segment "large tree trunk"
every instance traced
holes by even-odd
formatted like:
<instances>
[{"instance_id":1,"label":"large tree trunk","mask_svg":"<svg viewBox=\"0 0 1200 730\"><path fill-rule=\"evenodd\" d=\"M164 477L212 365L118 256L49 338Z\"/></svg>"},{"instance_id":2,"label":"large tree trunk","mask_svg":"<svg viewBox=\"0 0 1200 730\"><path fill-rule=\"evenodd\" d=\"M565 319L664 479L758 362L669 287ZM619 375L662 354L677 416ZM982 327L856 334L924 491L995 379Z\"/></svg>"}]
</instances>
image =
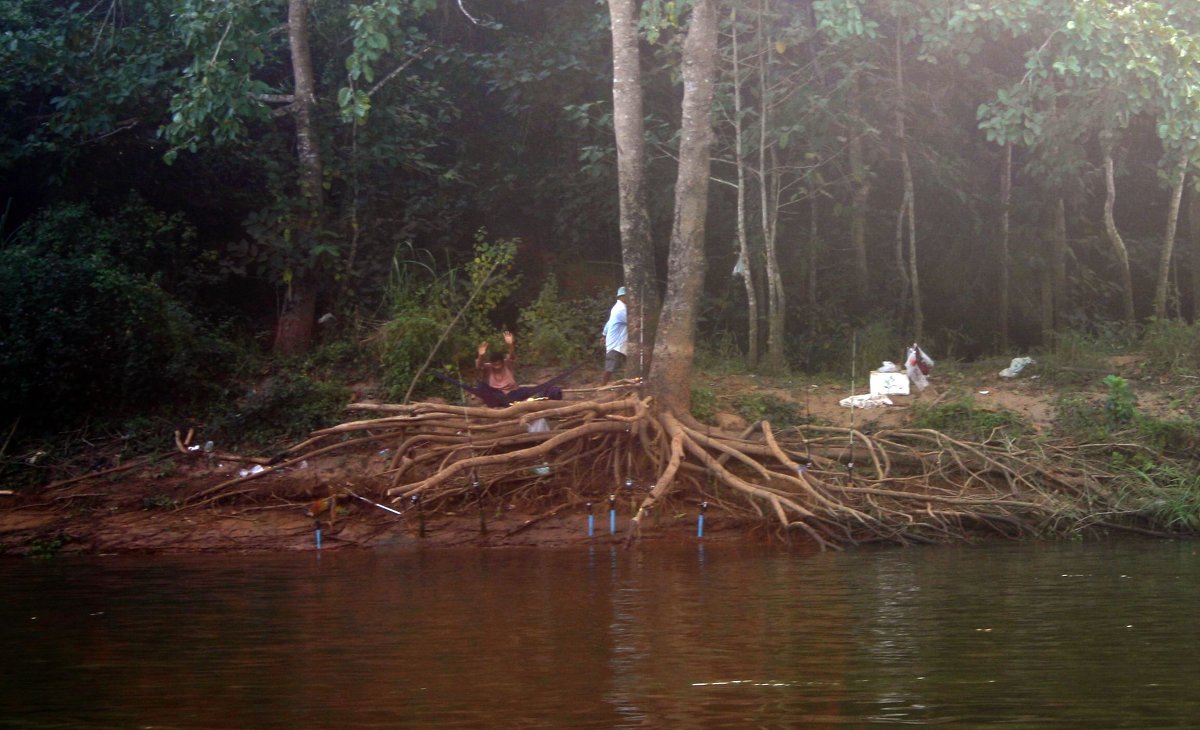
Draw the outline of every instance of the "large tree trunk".
<instances>
[{"instance_id":1,"label":"large tree trunk","mask_svg":"<svg viewBox=\"0 0 1200 730\"><path fill-rule=\"evenodd\" d=\"M1174 251L1177 226L1188 165L1188 160L1186 155L1181 161L1177 170L1170 203L1163 246L1160 256L1153 306L1154 317L1162 320L1167 318L1166 305L1170 272L1170 264Z\"/></svg>"},{"instance_id":2,"label":"large tree trunk","mask_svg":"<svg viewBox=\"0 0 1200 730\"><path fill-rule=\"evenodd\" d=\"M1009 337L1010 282L1010 222L1013 144L1011 142L1005 147L1001 179L1001 221L999 261L1000 265L999 298L998 307L1000 349L1002 353L1008 353Z\"/></svg>"},{"instance_id":3,"label":"large tree trunk","mask_svg":"<svg viewBox=\"0 0 1200 730\"><path fill-rule=\"evenodd\" d=\"M735 140L735 162L737 173L737 236L739 247L739 266L747 299L748 320L747 365L752 369L758 365L759 337L758 321L759 317L758 296L754 278L755 260L751 254L747 227L746 196L746 162L743 145L741 78L738 37L735 10L732 17L733 85L735 111L733 121Z\"/></svg>"},{"instance_id":4,"label":"large tree trunk","mask_svg":"<svg viewBox=\"0 0 1200 730\"><path fill-rule=\"evenodd\" d=\"M655 343L654 355L648 378L650 393L655 399L655 409L689 414L696 317L705 272L704 241L712 131L711 120L717 35L715 0L695 0L683 51L683 94L678 175L675 194L675 210L668 266L668 283Z\"/></svg>"},{"instance_id":5,"label":"large tree trunk","mask_svg":"<svg viewBox=\"0 0 1200 730\"><path fill-rule=\"evenodd\" d=\"M614 131L617 149L620 226L625 283L630 290L628 301L629 343L631 347L630 363L640 376L645 374L646 342L652 342L659 305L649 219L646 205L643 100L637 27L638 7L636 0L608 0L612 30Z\"/></svg>"},{"instance_id":6,"label":"large tree trunk","mask_svg":"<svg viewBox=\"0 0 1200 730\"><path fill-rule=\"evenodd\" d=\"M1103 158L1106 195L1104 207L1104 227L1111 246L1116 257L1122 297L1122 318L1127 327L1132 327L1135 322L1131 271L1126 246L1115 224L1114 213L1116 195L1113 152L1115 134L1110 130L1105 130L1100 136Z\"/></svg>"},{"instance_id":7,"label":"large tree trunk","mask_svg":"<svg viewBox=\"0 0 1200 730\"><path fill-rule=\"evenodd\" d=\"M307 0L288 0L288 30L294 81L293 115L295 120L300 190L307 207L296 222L296 240L303 249L307 249L320 228L319 223L323 210L322 168L319 144L312 120L312 110L315 104L315 83L309 41ZM316 298L316 278L309 271L291 272L291 279L287 284L279 318L274 346L276 352L286 354L306 351L312 346Z\"/></svg>"}]
</instances>

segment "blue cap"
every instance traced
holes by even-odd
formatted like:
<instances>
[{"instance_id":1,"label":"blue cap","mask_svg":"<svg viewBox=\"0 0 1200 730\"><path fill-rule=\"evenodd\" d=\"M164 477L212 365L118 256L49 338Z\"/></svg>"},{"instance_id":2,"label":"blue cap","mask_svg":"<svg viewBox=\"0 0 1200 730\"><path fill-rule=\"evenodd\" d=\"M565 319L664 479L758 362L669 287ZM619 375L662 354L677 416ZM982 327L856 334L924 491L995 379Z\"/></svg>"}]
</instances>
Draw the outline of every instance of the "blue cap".
<instances>
[{"instance_id":1,"label":"blue cap","mask_svg":"<svg viewBox=\"0 0 1200 730\"><path fill-rule=\"evenodd\" d=\"M623 286L618 288L617 292L617 296L623 296L627 294L627 292L626 287Z\"/></svg>"}]
</instances>

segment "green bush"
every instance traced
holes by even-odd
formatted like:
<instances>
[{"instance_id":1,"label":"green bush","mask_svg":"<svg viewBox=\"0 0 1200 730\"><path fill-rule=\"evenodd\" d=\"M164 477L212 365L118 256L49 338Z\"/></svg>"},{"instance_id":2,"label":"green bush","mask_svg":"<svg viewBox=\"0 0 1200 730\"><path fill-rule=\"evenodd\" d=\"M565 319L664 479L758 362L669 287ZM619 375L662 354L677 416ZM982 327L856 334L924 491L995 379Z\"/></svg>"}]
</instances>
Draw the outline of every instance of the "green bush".
<instances>
[{"instance_id":1,"label":"green bush","mask_svg":"<svg viewBox=\"0 0 1200 730\"><path fill-rule=\"evenodd\" d=\"M1104 441L1108 436L1107 422L1102 409L1090 403L1086 397L1076 394L1061 397L1057 400L1054 420L1056 430L1063 435L1084 443Z\"/></svg>"},{"instance_id":2,"label":"green bush","mask_svg":"<svg viewBox=\"0 0 1200 730\"><path fill-rule=\"evenodd\" d=\"M63 425L86 414L102 413L117 416L164 400L196 400L234 357L232 347L209 331L153 278L130 267L148 265L145 251L127 258L124 252L134 244L113 242L134 225L128 220L96 218L83 207L71 206L49 211L17 231L10 245L0 251L0 383L0 412L23 416L22 427L36 429Z\"/></svg>"},{"instance_id":3,"label":"green bush","mask_svg":"<svg viewBox=\"0 0 1200 730\"><path fill-rule=\"evenodd\" d=\"M544 284L537 298L521 311L519 318L521 336L518 343L524 360L550 364L578 362L597 352L599 341L598 337L605 319L606 299L564 301L559 298L557 282L552 276Z\"/></svg>"},{"instance_id":4,"label":"green bush","mask_svg":"<svg viewBox=\"0 0 1200 730\"><path fill-rule=\"evenodd\" d=\"M935 405L914 404L913 423L914 427L936 430L953 437L981 441L992 439L999 435L1016 436L1029 432L1028 424L1016 413L1006 410L992 410L977 408L972 398Z\"/></svg>"},{"instance_id":5,"label":"green bush","mask_svg":"<svg viewBox=\"0 0 1200 730\"><path fill-rule=\"evenodd\" d=\"M775 429L780 429L799 425L811 421L802 413L803 409L797 404L770 394L751 393L737 397L734 405L735 411L749 422L769 421Z\"/></svg>"},{"instance_id":6,"label":"green bush","mask_svg":"<svg viewBox=\"0 0 1200 730\"><path fill-rule=\"evenodd\" d=\"M1176 320L1154 320L1147 328L1142 339L1142 347L1147 357L1145 365L1151 372L1167 374L1190 374L1200 371L1200 323L1190 324Z\"/></svg>"},{"instance_id":7,"label":"green bush","mask_svg":"<svg viewBox=\"0 0 1200 730\"><path fill-rule=\"evenodd\" d=\"M711 388L703 387L692 387L691 392L691 415L703 423L712 423L717 413L717 396Z\"/></svg>"},{"instance_id":8,"label":"green bush","mask_svg":"<svg viewBox=\"0 0 1200 730\"><path fill-rule=\"evenodd\" d=\"M281 372L248 391L238 400L234 414L213 418L214 441L241 446L265 446L281 438L292 439L303 437L315 430L334 425L340 421L350 396L350 389L338 384L319 381L302 374Z\"/></svg>"}]
</instances>

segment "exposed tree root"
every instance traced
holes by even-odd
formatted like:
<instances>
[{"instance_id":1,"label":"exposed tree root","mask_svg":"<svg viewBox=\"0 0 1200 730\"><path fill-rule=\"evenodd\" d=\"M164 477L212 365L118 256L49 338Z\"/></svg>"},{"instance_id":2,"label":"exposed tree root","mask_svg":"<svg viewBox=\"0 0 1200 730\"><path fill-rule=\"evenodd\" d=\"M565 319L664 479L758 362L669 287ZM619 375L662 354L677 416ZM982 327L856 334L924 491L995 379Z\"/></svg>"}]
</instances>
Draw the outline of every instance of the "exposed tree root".
<instances>
[{"instance_id":1,"label":"exposed tree root","mask_svg":"<svg viewBox=\"0 0 1200 730\"><path fill-rule=\"evenodd\" d=\"M423 403L389 406L355 404L348 408L388 414L319 431L274 459L262 471L220 484L194 496L190 504L206 504L229 495L233 486L321 454L381 443L392 446L391 460L374 476L386 483L385 496L394 503L419 501L430 514L486 495L539 508L545 517L584 502L634 498L627 542L637 539L646 516L666 502L709 502L724 514L771 523L784 533L800 532L823 550L865 543L923 543L957 541L985 533L1008 538L1071 532L1092 527L1159 533L1141 514L1116 510L1101 472L1080 467L1075 451L1065 446L1028 451L1002 441L971 443L929 429L895 429L869 434L846 428L808 426L776 432L767 421L735 436L653 407L650 400L631 395L612 400L530 401L499 409Z\"/></svg>"}]
</instances>

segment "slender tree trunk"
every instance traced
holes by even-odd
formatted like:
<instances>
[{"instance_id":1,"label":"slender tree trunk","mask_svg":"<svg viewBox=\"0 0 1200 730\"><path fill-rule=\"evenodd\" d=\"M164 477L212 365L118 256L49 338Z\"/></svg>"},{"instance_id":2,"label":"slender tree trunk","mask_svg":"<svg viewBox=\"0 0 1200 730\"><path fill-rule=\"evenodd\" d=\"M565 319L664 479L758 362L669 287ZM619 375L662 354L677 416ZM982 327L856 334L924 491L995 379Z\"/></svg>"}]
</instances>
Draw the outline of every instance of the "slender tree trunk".
<instances>
[{"instance_id":1,"label":"slender tree trunk","mask_svg":"<svg viewBox=\"0 0 1200 730\"><path fill-rule=\"evenodd\" d=\"M1122 318L1127 327L1132 327L1135 323L1135 316L1132 287L1132 279L1127 249L1123 240L1115 224L1114 213L1116 195L1113 152L1114 142L1114 133L1110 130L1105 130L1100 136L1104 166L1106 194L1104 209L1104 227L1117 260L1122 298Z\"/></svg>"},{"instance_id":2,"label":"slender tree trunk","mask_svg":"<svg viewBox=\"0 0 1200 730\"><path fill-rule=\"evenodd\" d=\"M312 119L312 111L315 104L315 85L309 41L307 0L289 0L287 23L294 81L294 107L300 190L307 207L296 223L296 240L303 249L310 247L319 230L323 207L322 166L319 143ZM278 322L274 350L279 353L298 353L312 348L317 288L315 274L306 270L290 272Z\"/></svg>"},{"instance_id":3,"label":"slender tree trunk","mask_svg":"<svg viewBox=\"0 0 1200 730\"><path fill-rule=\"evenodd\" d=\"M747 229L746 192L746 163L743 142L741 75L736 17L736 8L732 13L733 84L735 112L734 116L735 152L735 161L737 172L737 235L739 247L739 264L747 299L748 338L747 347L747 365L752 369L757 367L759 350L759 311L758 296L754 278L755 261L751 254Z\"/></svg>"},{"instance_id":4,"label":"slender tree trunk","mask_svg":"<svg viewBox=\"0 0 1200 730\"><path fill-rule=\"evenodd\" d=\"M1042 265L1039 269L1040 307L1041 343L1044 348L1052 345L1054 341L1054 300L1055 296L1052 267Z\"/></svg>"},{"instance_id":5,"label":"slender tree trunk","mask_svg":"<svg viewBox=\"0 0 1200 730\"><path fill-rule=\"evenodd\" d=\"M759 171L762 225L768 296L767 311L768 329L766 363L769 369L777 371L783 369L786 363L785 348L786 298L778 263L777 240L778 204L779 184L777 167L774 163L773 148L768 139L768 121L771 102L767 76L772 57L770 41L763 30L764 18L768 9L766 0L759 0L758 34L760 53L759 77L761 108L759 121L760 152L759 157L760 167Z\"/></svg>"},{"instance_id":6,"label":"slender tree trunk","mask_svg":"<svg viewBox=\"0 0 1200 730\"><path fill-rule=\"evenodd\" d=\"M682 75L684 91L682 106L678 177L675 194L675 212L669 253L667 289L655 343L654 356L648 378L649 392L655 397L654 408L684 414L690 411L691 381L697 312L705 271L704 241L712 134L711 120L717 40L717 19L714 0L695 0L683 49Z\"/></svg>"},{"instance_id":7,"label":"slender tree trunk","mask_svg":"<svg viewBox=\"0 0 1200 730\"><path fill-rule=\"evenodd\" d=\"M870 279L868 265L866 238L866 218L870 187L869 173L864 162L862 134L857 128L850 131L849 148L849 158L851 170L852 200L850 212L850 243L853 257L855 290L858 301L863 302L868 300ZM851 102L856 124L859 115L857 95L857 87L851 91Z\"/></svg>"},{"instance_id":8,"label":"slender tree trunk","mask_svg":"<svg viewBox=\"0 0 1200 730\"><path fill-rule=\"evenodd\" d=\"M1193 188L1189 194L1188 224L1191 271L1190 283L1191 319L1192 323L1200 322L1200 193Z\"/></svg>"},{"instance_id":9,"label":"slender tree trunk","mask_svg":"<svg viewBox=\"0 0 1200 730\"><path fill-rule=\"evenodd\" d=\"M1169 208L1163 247L1160 255L1153 306L1153 313L1156 318L1162 320L1167 318L1166 307L1170 276L1170 264L1174 251L1178 220L1188 165L1188 158L1184 156L1177 170Z\"/></svg>"},{"instance_id":10,"label":"slender tree trunk","mask_svg":"<svg viewBox=\"0 0 1200 730\"><path fill-rule=\"evenodd\" d=\"M617 149L620 226L625 282L631 293L628 299L628 320L631 351L630 363L643 377L648 367L646 344L653 341L655 323L659 307L654 258L646 200L643 100L637 24L638 4L635 0L608 0L612 29L614 130Z\"/></svg>"},{"instance_id":11,"label":"slender tree trunk","mask_svg":"<svg viewBox=\"0 0 1200 730\"><path fill-rule=\"evenodd\" d=\"M809 242L807 262L807 299L810 321L814 321L818 315L818 279L817 272L819 256L819 197L816 190L812 190L810 200L810 219Z\"/></svg>"},{"instance_id":12,"label":"slender tree trunk","mask_svg":"<svg viewBox=\"0 0 1200 730\"><path fill-rule=\"evenodd\" d=\"M1005 146L1001 180L1001 213L999 301L998 305L1000 346L1001 353L1007 353L1009 344L1010 277L1010 221L1013 144L1011 142Z\"/></svg>"},{"instance_id":13,"label":"slender tree trunk","mask_svg":"<svg viewBox=\"0 0 1200 730\"><path fill-rule=\"evenodd\" d=\"M1065 204L1064 199L1060 197L1056 202L1054 213L1054 228L1051 249L1054 293L1053 302L1054 314L1053 327L1055 332L1062 330L1066 323L1066 313L1068 305L1068 283L1066 267L1068 255L1068 249Z\"/></svg>"},{"instance_id":14,"label":"slender tree trunk","mask_svg":"<svg viewBox=\"0 0 1200 730\"><path fill-rule=\"evenodd\" d=\"M910 289L913 314L913 329L914 339L919 342L923 337L923 315L920 291L915 225L915 193L908 151L906 127L906 94L903 69L902 50L902 20L898 16L895 43L895 60L897 100L895 115L897 139L899 146L904 190L900 223L907 221L907 258L908 270L906 279Z\"/></svg>"}]
</instances>

